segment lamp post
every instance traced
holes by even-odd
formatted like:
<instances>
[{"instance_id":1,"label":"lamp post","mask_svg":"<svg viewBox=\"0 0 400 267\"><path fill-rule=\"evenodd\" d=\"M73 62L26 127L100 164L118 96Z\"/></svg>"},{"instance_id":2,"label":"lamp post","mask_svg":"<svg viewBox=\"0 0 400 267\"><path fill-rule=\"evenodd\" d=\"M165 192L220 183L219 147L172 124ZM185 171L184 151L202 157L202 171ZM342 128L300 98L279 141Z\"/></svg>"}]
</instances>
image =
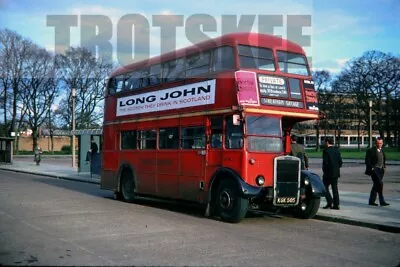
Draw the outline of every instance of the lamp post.
<instances>
[{"instance_id":1,"label":"lamp post","mask_svg":"<svg viewBox=\"0 0 400 267\"><path fill-rule=\"evenodd\" d=\"M369 100L369 147L372 147L372 100Z\"/></svg>"},{"instance_id":2,"label":"lamp post","mask_svg":"<svg viewBox=\"0 0 400 267\"><path fill-rule=\"evenodd\" d=\"M75 104L76 92L76 88L72 88L72 167L74 168L76 167L75 158Z\"/></svg>"}]
</instances>

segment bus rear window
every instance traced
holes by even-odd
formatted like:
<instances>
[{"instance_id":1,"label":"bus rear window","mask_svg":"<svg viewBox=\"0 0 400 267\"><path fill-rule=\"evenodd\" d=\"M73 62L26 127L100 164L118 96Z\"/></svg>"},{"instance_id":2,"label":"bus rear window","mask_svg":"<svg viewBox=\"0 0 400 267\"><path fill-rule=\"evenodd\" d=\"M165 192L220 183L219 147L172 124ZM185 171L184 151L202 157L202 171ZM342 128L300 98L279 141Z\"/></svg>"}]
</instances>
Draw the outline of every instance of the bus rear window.
<instances>
[{"instance_id":1,"label":"bus rear window","mask_svg":"<svg viewBox=\"0 0 400 267\"><path fill-rule=\"evenodd\" d=\"M304 55L281 51L278 51L277 54L278 58L278 62L280 71L287 73L296 74L305 76L309 76L309 72L307 67L307 63Z\"/></svg>"},{"instance_id":2,"label":"bus rear window","mask_svg":"<svg viewBox=\"0 0 400 267\"><path fill-rule=\"evenodd\" d=\"M252 68L271 71L275 71L274 59L272 50L271 49L255 47L251 46L239 45L238 47L239 51L240 65L241 68Z\"/></svg>"}]
</instances>

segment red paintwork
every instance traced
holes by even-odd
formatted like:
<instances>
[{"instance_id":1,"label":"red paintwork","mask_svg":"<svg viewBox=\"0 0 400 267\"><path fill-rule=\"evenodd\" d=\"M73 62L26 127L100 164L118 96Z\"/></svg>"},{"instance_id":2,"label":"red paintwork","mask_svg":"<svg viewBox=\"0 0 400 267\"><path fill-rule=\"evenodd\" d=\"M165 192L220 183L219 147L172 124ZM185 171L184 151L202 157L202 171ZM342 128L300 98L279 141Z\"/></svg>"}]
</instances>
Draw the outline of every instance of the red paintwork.
<instances>
[{"instance_id":1,"label":"red paintwork","mask_svg":"<svg viewBox=\"0 0 400 267\"><path fill-rule=\"evenodd\" d=\"M256 175L263 174L266 179L265 186L273 186L273 159L278 155L273 153L248 153L245 146L243 149L213 149L207 146L207 154L203 156L198 154L199 150L141 150L119 151L119 134L120 130L146 129L154 129L162 127L169 127L210 125L209 116L203 116L146 121L127 123L118 123L126 120L149 119L161 116L185 114L192 112L199 112L230 108L237 105L236 86L233 71L215 74L216 82L216 89L215 104L209 105L133 115L116 118L116 102L118 98L132 94L132 92L125 92L120 94L107 96L105 102L104 124L103 170L117 172L120 165L124 162L129 162L135 169L137 184L137 192L146 194L204 202L206 193L212 176L219 167L226 167L234 170L249 184L255 186ZM224 45L236 46L238 44L266 47L271 48L275 54L277 50L288 51L304 55L303 49L294 43L274 36L252 33L237 33L224 36L154 58L144 62L136 63L114 71L111 76L119 75L132 70L138 68L183 56L190 53ZM134 94L153 91L195 82L200 79L189 79L184 81L156 86L135 91ZM304 108L299 109L269 106L259 106L258 109L295 112L299 114L317 114ZM292 74L281 73L278 67L275 72L257 70L258 73L312 80L311 78ZM286 116L285 119L291 119L287 131L294 122L308 119L299 117L293 118ZM199 189L200 180L205 182L205 191ZM256 160L254 166L248 162L251 158ZM290 148L286 141L285 153ZM106 188L116 191L117 183L114 188ZM236 55L236 67L238 61ZM278 114L274 116L283 117Z\"/></svg>"}]
</instances>

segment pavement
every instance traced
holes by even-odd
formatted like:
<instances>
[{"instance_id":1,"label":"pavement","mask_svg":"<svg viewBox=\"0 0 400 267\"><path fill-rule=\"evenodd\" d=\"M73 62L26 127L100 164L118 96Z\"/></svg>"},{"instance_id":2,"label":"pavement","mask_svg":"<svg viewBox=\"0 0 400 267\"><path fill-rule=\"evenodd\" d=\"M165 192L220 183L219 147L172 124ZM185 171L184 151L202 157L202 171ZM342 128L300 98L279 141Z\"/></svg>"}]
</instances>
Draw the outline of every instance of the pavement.
<instances>
[{"instance_id":1,"label":"pavement","mask_svg":"<svg viewBox=\"0 0 400 267\"><path fill-rule=\"evenodd\" d=\"M326 205L325 198L321 198L321 207L316 215L315 219L335 222L360 226L367 227L383 231L395 233L400 233L400 194L385 196L385 200L390 203L390 206L381 207L379 206L370 206L366 204L369 197L369 193L365 193L350 191L339 191L341 205L339 210L321 209ZM78 170L66 165L60 165L56 163L41 163L38 167L34 162L14 160L13 164L0 164L0 169L17 172L26 173L62 179L98 184L100 183L100 176L88 173L78 172ZM346 160L344 162L363 163L361 160ZM387 164L400 165L400 161L392 161ZM311 159L310 162L318 163L318 159Z\"/></svg>"}]
</instances>

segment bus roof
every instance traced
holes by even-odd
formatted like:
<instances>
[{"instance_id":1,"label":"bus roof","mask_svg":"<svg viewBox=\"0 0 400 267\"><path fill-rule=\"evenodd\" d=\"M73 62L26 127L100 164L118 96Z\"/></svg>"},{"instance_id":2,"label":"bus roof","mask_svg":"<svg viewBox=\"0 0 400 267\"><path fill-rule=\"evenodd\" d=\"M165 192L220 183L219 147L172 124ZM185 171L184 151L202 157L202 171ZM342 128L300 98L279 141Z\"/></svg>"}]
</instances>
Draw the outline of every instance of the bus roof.
<instances>
[{"instance_id":1,"label":"bus roof","mask_svg":"<svg viewBox=\"0 0 400 267\"><path fill-rule=\"evenodd\" d=\"M177 58L182 57L211 48L226 45L243 44L253 46L269 47L274 50L284 50L300 54L304 54L302 47L291 41L275 36L266 34L241 32L242 33L232 33L208 40L177 50L173 51L145 60L124 66L117 69L111 73L110 78L139 68L145 67L147 65L152 65Z\"/></svg>"}]
</instances>

